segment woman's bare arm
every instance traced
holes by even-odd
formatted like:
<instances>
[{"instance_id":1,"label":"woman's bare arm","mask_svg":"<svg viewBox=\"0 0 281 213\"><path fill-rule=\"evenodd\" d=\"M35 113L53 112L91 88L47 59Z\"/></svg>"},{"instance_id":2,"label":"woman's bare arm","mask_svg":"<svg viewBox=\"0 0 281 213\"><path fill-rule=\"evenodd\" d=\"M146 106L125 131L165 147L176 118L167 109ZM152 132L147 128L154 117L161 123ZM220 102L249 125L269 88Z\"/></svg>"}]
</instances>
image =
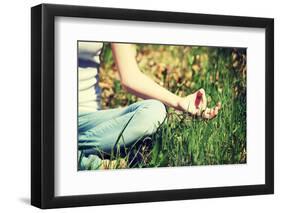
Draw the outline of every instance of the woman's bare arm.
<instances>
[{"instance_id":1,"label":"woman's bare arm","mask_svg":"<svg viewBox=\"0 0 281 213\"><path fill-rule=\"evenodd\" d=\"M186 97L180 97L172 93L163 87L159 85L147 76L141 72L137 64L135 57L136 52L133 46L134 45L117 43L112 43L111 45L115 62L116 62L122 86L129 92L135 95L144 99L156 99L162 102L166 105L182 111L187 111L193 114L198 114L206 109L206 100L205 91L202 89L193 94ZM200 103L198 108L194 104L197 97L198 99L198 94L202 94L200 97ZM211 109L214 111L209 113L215 113L215 109ZM216 112L217 115L218 108Z\"/></svg>"},{"instance_id":2,"label":"woman's bare arm","mask_svg":"<svg viewBox=\"0 0 281 213\"><path fill-rule=\"evenodd\" d=\"M153 98L151 99L156 99L162 102L167 105L180 110L179 107L180 97L170 92L166 89L159 85L147 76L140 71L135 58L135 51L133 46L129 44L119 44L113 43L111 44L113 52L113 55L118 68L119 73L122 86L129 92L135 95L144 99Z\"/></svg>"}]
</instances>

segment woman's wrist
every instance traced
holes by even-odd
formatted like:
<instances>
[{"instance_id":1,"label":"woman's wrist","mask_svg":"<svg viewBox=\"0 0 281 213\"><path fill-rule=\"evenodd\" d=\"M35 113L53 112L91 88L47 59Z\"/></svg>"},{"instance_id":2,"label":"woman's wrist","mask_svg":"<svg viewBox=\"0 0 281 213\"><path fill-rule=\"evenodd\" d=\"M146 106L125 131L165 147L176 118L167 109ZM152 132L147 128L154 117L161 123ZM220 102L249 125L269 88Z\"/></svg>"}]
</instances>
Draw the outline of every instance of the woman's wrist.
<instances>
[{"instance_id":1,"label":"woman's wrist","mask_svg":"<svg viewBox=\"0 0 281 213\"><path fill-rule=\"evenodd\" d=\"M178 96L175 98L175 102L173 108L177 109L175 110L183 111L184 113L185 109L184 106L184 102L185 102L183 97Z\"/></svg>"}]
</instances>

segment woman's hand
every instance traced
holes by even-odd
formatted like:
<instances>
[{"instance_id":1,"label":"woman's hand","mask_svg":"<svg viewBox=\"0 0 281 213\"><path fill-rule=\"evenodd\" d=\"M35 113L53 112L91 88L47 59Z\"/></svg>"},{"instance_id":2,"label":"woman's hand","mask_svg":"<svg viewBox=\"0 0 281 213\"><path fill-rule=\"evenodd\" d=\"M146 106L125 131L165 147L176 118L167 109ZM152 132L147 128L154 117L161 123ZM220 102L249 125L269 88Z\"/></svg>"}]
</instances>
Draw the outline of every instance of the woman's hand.
<instances>
[{"instance_id":1,"label":"woman's hand","mask_svg":"<svg viewBox=\"0 0 281 213\"><path fill-rule=\"evenodd\" d=\"M219 101L216 106L212 108L207 108L207 103L205 91L204 89L200 89L194 93L187 96L188 97L181 98L178 104L180 106L178 107L181 111L186 112L187 112L193 115L200 116L203 118L207 119L211 119L215 117L218 113L221 108L221 104Z\"/></svg>"}]
</instances>

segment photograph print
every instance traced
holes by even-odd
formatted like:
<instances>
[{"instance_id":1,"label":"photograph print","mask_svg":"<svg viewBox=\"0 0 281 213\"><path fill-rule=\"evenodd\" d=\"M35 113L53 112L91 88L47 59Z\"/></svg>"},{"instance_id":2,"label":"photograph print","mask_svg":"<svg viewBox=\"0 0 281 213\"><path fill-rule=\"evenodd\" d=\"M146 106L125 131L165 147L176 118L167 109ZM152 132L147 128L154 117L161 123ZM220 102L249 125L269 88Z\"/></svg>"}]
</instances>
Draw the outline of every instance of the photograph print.
<instances>
[{"instance_id":1,"label":"photograph print","mask_svg":"<svg viewBox=\"0 0 281 213\"><path fill-rule=\"evenodd\" d=\"M78 40L77 45L77 82L78 86L77 139L77 165L78 171L123 169L192 166L203 166L234 164L243 164L247 163L246 134L246 115L247 103L246 99L247 79L247 49L240 47L224 47L160 44L126 43L95 41L86 41Z\"/></svg>"}]
</instances>

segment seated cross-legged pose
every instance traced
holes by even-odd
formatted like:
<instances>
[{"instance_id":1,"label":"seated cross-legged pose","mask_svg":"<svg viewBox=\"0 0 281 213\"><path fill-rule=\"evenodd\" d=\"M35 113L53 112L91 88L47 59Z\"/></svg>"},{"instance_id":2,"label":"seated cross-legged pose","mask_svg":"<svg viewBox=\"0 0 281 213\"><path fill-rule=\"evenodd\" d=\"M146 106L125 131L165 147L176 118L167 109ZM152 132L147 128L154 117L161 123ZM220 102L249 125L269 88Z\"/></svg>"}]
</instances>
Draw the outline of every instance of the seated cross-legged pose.
<instances>
[{"instance_id":1,"label":"seated cross-legged pose","mask_svg":"<svg viewBox=\"0 0 281 213\"><path fill-rule=\"evenodd\" d=\"M103 110L100 109L101 91L98 85L99 77L98 78L100 61L99 56L104 43L92 42L79 42L78 60L79 66L78 77L79 75L79 92L78 143L79 150L83 150L83 156L81 156L81 165L78 166L82 169L87 169L90 163L98 168L103 166L103 161L98 157L102 154L110 154L115 147L117 140L121 147L130 147L139 139L152 134L156 131L160 124L165 120L166 114L166 107L172 107L177 110L201 117L207 119L213 119L217 114L221 107L220 102L214 108L208 108L204 89L201 89L185 97L177 96L155 82L140 71L135 58L136 52L133 45L117 43L111 43L113 55L115 61L122 86L126 91L145 100L141 100L126 107Z\"/></svg>"}]
</instances>

